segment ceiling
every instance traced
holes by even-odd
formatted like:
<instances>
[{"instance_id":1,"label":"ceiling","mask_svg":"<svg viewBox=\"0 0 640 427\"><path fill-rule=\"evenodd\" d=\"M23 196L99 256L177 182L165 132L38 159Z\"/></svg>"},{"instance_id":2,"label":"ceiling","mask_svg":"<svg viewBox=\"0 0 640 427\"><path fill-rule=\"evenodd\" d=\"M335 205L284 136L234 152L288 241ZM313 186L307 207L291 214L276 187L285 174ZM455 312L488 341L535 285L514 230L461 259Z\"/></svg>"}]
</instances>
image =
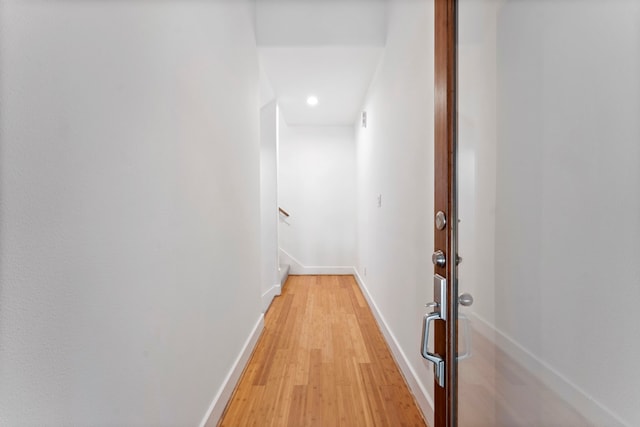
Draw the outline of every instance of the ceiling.
<instances>
[{"instance_id":1,"label":"ceiling","mask_svg":"<svg viewBox=\"0 0 640 427\"><path fill-rule=\"evenodd\" d=\"M260 51L261 64L278 101L280 109L287 123L291 125L352 125L357 118L368 87L379 60L383 48L375 47L285 47L283 48L265 48ZM308 95L315 95L319 101L317 106L311 107L306 104Z\"/></svg>"},{"instance_id":2,"label":"ceiling","mask_svg":"<svg viewBox=\"0 0 640 427\"><path fill-rule=\"evenodd\" d=\"M278 101L282 115L289 125L353 125L357 119L367 90L383 52L386 38L386 0L256 0L256 37L258 45L263 78L262 85L271 87L265 93L271 92ZM314 107L307 106L306 100L309 95L316 95L320 103Z\"/></svg>"}]
</instances>

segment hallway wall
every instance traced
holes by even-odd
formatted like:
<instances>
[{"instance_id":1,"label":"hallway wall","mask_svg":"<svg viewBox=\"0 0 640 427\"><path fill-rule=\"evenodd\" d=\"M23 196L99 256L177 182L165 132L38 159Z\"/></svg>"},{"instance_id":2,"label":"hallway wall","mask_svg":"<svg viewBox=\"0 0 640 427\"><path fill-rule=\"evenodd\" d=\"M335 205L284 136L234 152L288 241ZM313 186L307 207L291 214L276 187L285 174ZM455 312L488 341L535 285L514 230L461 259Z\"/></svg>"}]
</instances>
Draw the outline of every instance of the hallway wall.
<instances>
[{"instance_id":1,"label":"hallway wall","mask_svg":"<svg viewBox=\"0 0 640 427\"><path fill-rule=\"evenodd\" d=\"M250 333L261 325L260 286L260 237L258 64L253 29L251 1L209 2L152 1L29 2L6 0L0 7L0 425L116 425L195 426L202 420Z\"/></svg>"},{"instance_id":2,"label":"hallway wall","mask_svg":"<svg viewBox=\"0 0 640 427\"><path fill-rule=\"evenodd\" d=\"M392 344L398 347L407 378L429 422L433 413L431 400L432 386L432 367L423 360L419 351L424 304L433 299L431 253L433 245L433 56L433 3L429 1L401 0L389 3L388 39L383 59L363 107L368 116L368 128L357 127L358 193L358 251L357 272L391 335ZM381 207L377 202L381 194Z\"/></svg>"},{"instance_id":3,"label":"hallway wall","mask_svg":"<svg viewBox=\"0 0 640 427\"><path fill-rule=\"evenodd\" d=\"M334 268L330 272L327 267L349 267L348 274L352 274L352 268L355 264L356 246L356 165L354 132L352 126L289 126L282 118L280 122L279 177L279 205L292 215L288 218L280 218L280 248L307 267L323 267L326 273L338 273ZM295 264L291 266L293 275L303 273Z\"/></svg>"},{"instance_id":4,"label":"hallway wall","mask_svg":"<svg viewBox=\"0 0 640 427\"><path fill-rule=\"evenodd\" d=\"M278 255L279 244L278 239L278 206L277 202L278 148L278 130L279 112L277 102L272 101L262 107L260 111L260 185L261 207L261 290L263 311L266 311L273 298L281 292Z\"/></svg>"}]
</instances>

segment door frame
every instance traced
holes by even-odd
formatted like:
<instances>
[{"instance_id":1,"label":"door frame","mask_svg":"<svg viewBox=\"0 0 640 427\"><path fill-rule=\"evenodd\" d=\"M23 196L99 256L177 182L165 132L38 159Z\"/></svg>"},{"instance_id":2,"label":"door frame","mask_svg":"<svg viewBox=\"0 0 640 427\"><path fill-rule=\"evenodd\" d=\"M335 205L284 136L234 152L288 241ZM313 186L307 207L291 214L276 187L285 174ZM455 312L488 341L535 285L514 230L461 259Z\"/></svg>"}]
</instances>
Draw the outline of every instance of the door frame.
<instances>
[{"instance_id":1,"label":"door frame","mask_svg":"<svg viewBox=\"0 0 640 427\"><path fill-rule=\"evenodd\" d=\"M445 388L440 387L434 380L434 427L457 427L457 323L458 309L456 268L457 264L457 183L456 174L457 150L456 146L457 114L457 0L434 0L435 11L434 42L435 46L434 59L434 140L435 150L434 191L434 217L439 210L446 215L446 225L441 231L434 225L434 251L441 250L445 255L446 263L443 268L434 264L434 273L440 275L446 279L448 285L446 289L447 321L435 321L434 326L434 350L445 360Z\"/></svg>"}]
</instances>

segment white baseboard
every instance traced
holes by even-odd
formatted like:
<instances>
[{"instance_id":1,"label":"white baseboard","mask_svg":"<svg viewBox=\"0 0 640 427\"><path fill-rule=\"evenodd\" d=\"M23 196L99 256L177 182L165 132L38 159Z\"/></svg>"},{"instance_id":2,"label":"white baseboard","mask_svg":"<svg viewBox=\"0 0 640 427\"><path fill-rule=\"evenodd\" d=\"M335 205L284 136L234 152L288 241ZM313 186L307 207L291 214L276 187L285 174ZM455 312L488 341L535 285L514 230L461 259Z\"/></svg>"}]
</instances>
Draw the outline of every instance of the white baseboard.
<instances>
[{"instance_id":1,"label":"white baseboard","mask_svg":"<svg viewBox=\"0 0 640 427\"><path fill-rule=\"evenodd\" d=\"M280 276L280 284L282 290L288 278L290 270L290 266L287 264L280 264L278 269Z\"/></svg>"},{"instance_id":2,"label":"white baseboard","mask_svg":"<svg viewBox=\"0 0 640 427\"><path fill-rule=\"evenodd\" d=\"M231 368L218 392L209 407L199 426L202 427L213 427L217 425L241 375L249 359L264 328L264 316L262 313L246 341L240 353Z\"/></svg>"},{"instance_id":3,"label":"white baseboard","mask_svg":"<svg viewBox=\"0 0 640 427\"><path fill-rule=\"evenodd\" d=\"M503 351L512 359L518 363L574 408L595 426L610 427L631 427L631 425L625 422L579 387L559 372L504 333L492 325L482 317L474 313L469 313L472 327L481 335L486 338Z\"/></svg>"},{"instance_id":4,"label":"white baseboard","mask_svg":"<svg viewBox=\"0 0 640 427\"><path fill-rule=\"evenodd\" d=\"M410 364L408 359L388 325L378 307L369 292L364 282L354 267L354 276L365 297L384 336L386 341L390 348L393 356L417 402L420 409L428 425L434 425L434 403L425 386L425 385Z\"/></svg>"},{"instance_id":5,"label":"white baseboard","mask_svg":"<svg viewBox=\"0 0 640 427\"><path fill-rule=\"evenodd\" d=\"M265 313L269 307L275 296L281 295L281 283L276 283L266 292L262 296L262 312Z\"/></svg>"},{"instance_id":6,"label":"white baseboard","mask_svg":"<svg viewBox=\"0 0 640 427\"><path fill-rule=\"evenodd\" d=\"M324 267L318 266L312 266L310 267L305 267L302 269L297 269L293 268L289 271L291 275L354 275L354 267L348 266L328 266Z\"/></svg>"},{"instance_id":7,"label":"white baseboard","mask_svg":"<svg viewBox=\"0 0 640 427\"><path fill-rule=\"evenodd\" d=\"M306 266L291 255L282 249L279 249L280 255L280 261L281 263L290 265L290 269L289 274L294 275L354 275L356 269L352 266Z\"/></svg>"}]
</instances>

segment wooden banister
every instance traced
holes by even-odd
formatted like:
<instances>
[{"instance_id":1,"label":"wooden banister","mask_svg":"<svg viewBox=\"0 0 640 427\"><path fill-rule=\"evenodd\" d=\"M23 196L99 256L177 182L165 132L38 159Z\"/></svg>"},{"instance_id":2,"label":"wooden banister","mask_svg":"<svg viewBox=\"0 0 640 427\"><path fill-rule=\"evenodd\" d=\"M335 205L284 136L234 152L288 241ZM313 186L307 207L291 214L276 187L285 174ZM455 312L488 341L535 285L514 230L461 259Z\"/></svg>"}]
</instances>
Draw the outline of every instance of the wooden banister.
<instances>
[{"instance_id":1,"label":"wooden banister","mask_svg":"<svg viewBox=\"0 0 640 427\"><path fill-rule=\"evenodd\" d=\"M290 217L290 214L283 209L279 207L278 209L280 213L286 217Z\"/></svg>"}]
</instances>

